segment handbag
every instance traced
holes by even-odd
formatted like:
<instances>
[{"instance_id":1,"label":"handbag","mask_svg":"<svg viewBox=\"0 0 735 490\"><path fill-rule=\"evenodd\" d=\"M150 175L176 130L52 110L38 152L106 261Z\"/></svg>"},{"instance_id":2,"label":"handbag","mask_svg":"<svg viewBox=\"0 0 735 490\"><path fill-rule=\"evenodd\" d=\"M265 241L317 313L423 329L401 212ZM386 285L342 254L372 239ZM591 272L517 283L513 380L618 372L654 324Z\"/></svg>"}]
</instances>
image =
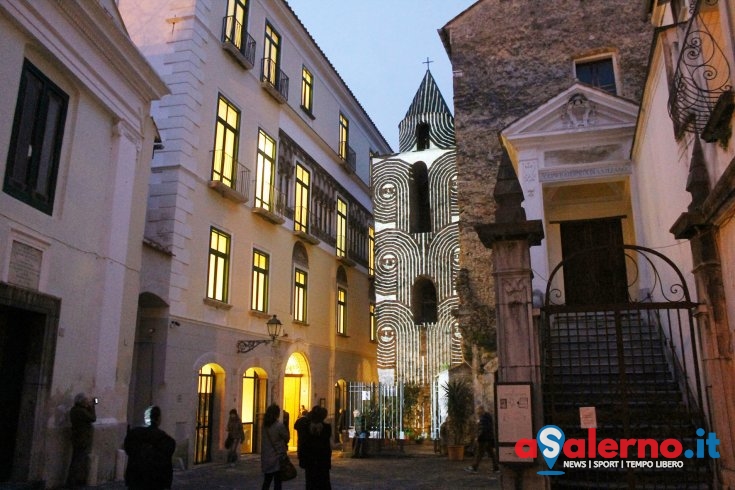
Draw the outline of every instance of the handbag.
<instances>
[{"instance_id":1,"label":"handbag","mask_svg":"<svg viewBox=\"0 0 735 490\"><path fill-rule=\"evenodd\" d=\"M297 474L297 470L291 461L288 455L282 455L280 459L280 468L279 472L281 481L287 481L296 478Z\"/></svg>"},{"instance_id":2,"label":"handbag","mask_svg":"<svg viewBox=\"0 0 735 490\"><path fill-rule=\"evenodd\" d=\"M226 450L227 449L230 450L234 442L231 436L228 436L226 439L224 445Z\"/></svg>"},{"instance_id":3,"label":"handbag","mask_svg":"<svg viewBox=\"0 0 735 490\"><path fill-rule=\"evenodd\" d=\"M286 481L294 479L297 475L297 471L287 454L282 454L279 459L279 475L281 481ZM264 430L269 441L272 447L275 449L269 430L266 427Z\"/></svg>"}]
</instances>

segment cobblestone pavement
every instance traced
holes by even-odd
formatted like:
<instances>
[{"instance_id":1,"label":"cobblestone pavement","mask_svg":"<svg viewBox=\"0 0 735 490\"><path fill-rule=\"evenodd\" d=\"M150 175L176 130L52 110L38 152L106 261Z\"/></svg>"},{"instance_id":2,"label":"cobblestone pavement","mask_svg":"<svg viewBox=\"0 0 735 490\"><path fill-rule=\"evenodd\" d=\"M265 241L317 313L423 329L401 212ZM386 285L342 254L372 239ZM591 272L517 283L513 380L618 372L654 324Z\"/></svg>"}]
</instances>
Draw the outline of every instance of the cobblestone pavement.
<instances>
[{"instance_id":1,"label":"cobblestone pavement","mask_svg":"<svg viewBox=\"0 0 735 490\"><path fill-rule=\"evenodd\" d=\"M463 470L473 461L467 457L462 461L449 461L447 457L435 454L431 444L415 445L406 445L402 453L396 450L388 450L365 458L355 459L338 450L333 451L331 479L333 489L371 489L378 490L427 489L499 489L498 473L492 473L490 461L484 458L477 473L468 473ZM199 466L189 470L175 471L173 490L258 490L262 482L259 456L244 456L234 467L224 464L216 463ZM283 483L284 490L304 488L304 471L299 468L297 479ZM101 484L93 489L101 490L123 490L126 486L121 482ZM296 454L292 453L292 461L297 465Z\"/></svg>"}]
</instances>

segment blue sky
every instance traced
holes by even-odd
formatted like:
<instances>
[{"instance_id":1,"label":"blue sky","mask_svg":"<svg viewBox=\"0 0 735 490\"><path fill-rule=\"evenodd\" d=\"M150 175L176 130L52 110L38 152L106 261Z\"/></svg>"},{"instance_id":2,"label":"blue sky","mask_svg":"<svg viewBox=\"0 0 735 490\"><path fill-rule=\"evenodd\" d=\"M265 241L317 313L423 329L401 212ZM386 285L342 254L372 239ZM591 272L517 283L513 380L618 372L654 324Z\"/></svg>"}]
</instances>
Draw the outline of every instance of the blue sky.
<instances>
[{"instance_id":1,"label":"blue sky","mask_svg":"<svg viewBox=\"0 0 735 490\"><path fill-rule=\"evenodd\" d=\"M426 71L426 64L421 64L428 58L434 62L430 64L431 71L448 105L452 108L452 73L450 61L436 31L477 0L286 0L312 35L393 149L398 152L398 124L404 117Z\"/></svg>"}]
</instances>

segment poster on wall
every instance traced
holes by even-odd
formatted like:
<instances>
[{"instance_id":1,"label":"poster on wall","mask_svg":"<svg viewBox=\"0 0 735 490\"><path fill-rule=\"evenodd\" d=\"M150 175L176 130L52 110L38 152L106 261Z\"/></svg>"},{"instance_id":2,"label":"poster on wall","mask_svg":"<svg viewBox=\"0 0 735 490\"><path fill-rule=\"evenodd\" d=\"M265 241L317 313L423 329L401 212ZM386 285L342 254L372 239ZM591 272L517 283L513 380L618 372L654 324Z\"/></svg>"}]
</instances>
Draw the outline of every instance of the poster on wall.
<instances>
[{"instance_id":1,"label":"poster on wall","mask_svg":"<svg viewBox=\"0 0 735 490\"><path fill-rule=\"evenodd\" d=\"M501 463L533 463L533 460L519 458L515 452L515 443L521 439L533 439L533 417L531 391L532 383L496 383L495 388L496 414L498 449L498 458Z\"/></svg>"}]
</instances>

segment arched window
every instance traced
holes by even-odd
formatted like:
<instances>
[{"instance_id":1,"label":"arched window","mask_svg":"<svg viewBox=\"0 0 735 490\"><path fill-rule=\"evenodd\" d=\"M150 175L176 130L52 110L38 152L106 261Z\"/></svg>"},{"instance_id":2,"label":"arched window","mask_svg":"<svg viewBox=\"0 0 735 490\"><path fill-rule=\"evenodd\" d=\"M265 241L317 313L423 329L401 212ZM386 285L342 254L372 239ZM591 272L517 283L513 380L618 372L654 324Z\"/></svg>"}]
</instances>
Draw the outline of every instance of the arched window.
<instances>
[{"instance_id":1,"label":"arched window","mask_svg":"<svg viewBox=\"0 0 735 490\"><path fill-rule=\"evenodd\" d=\"M416 129L417 145L417 151L425 150L429 149L430 145L430 124L423 122L418 125Z\"/></svg>"},{"instance_id":2,"label":"arched window","mask_svg":"<svg viewBox=\"0 0 735 490\"><path fill-rule=\"evenodd\" d=\"M418 278L414 284L412 298L412 311L415 323L433 323L437 322L437 298L436 289L432 281L427 278Z\"/></svg>"},{"instance_id":3,"label":"arched window","mask_svg":"<svg viewBox=\"0 0 735 490\"><path fill-rule=\"evenodd\" d=\"M431 221L428 173L426 164L420 161L413 164L411 171L410 204L410 233L423 233L431 231Z\"/></svg>"}]
</instances>

